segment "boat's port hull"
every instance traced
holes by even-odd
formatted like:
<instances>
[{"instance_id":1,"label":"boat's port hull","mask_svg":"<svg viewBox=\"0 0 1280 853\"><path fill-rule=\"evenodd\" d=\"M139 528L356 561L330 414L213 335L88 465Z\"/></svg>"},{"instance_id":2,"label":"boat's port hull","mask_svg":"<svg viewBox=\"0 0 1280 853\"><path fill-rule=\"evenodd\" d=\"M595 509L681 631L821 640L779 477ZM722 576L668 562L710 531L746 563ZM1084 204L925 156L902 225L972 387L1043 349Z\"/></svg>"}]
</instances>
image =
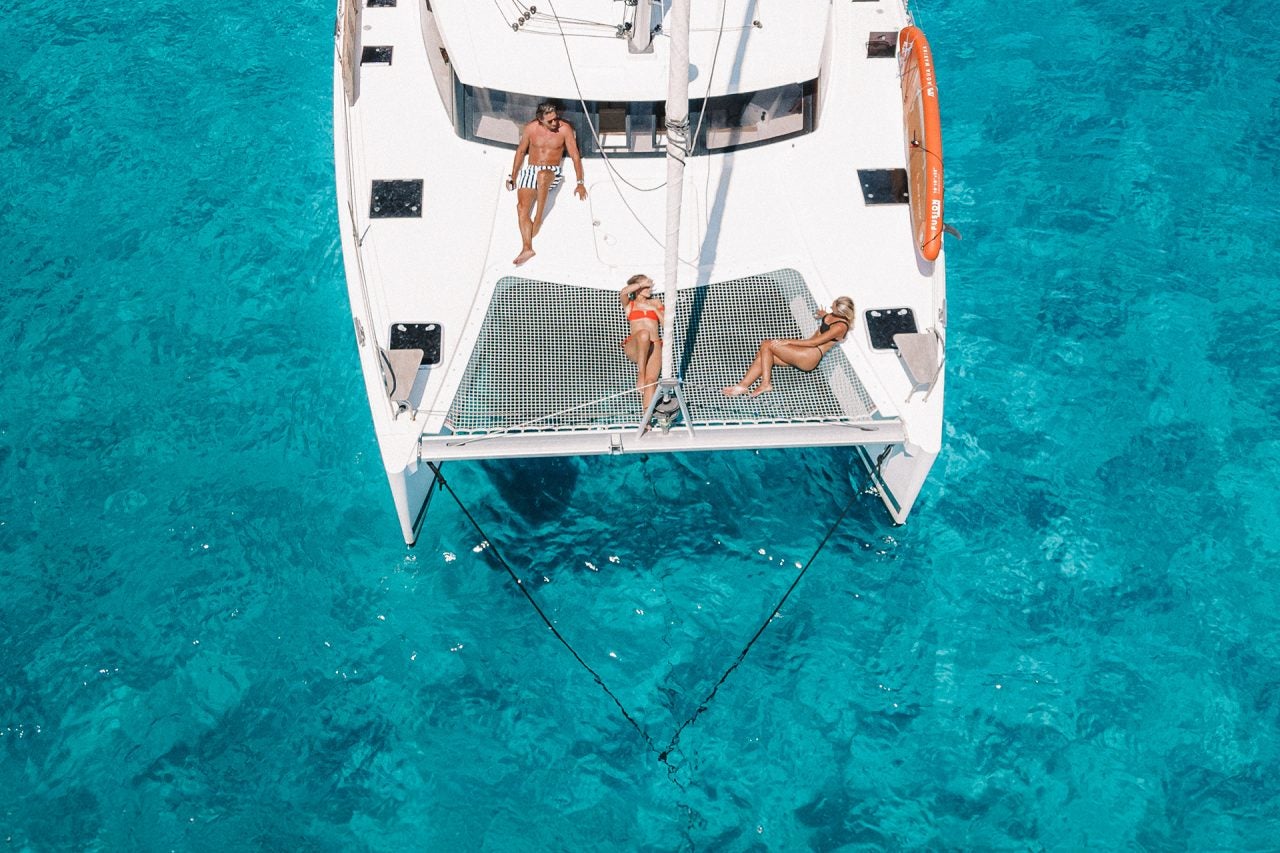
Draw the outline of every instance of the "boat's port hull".
<instances>
[{"instance_id":1,"label":"boat's port hull","mask_svg":"<svg viewBox=\"0 0 1280 853\"><path fill-rule=\"evenodd\" d=\"M414 545L422 526L433 491L432 487L435 480L435 473L428 464L421 463L396 471L388 470L388 478L398 519L402 530L402 534L407 545Z\"/></svg>"}]
</instances>

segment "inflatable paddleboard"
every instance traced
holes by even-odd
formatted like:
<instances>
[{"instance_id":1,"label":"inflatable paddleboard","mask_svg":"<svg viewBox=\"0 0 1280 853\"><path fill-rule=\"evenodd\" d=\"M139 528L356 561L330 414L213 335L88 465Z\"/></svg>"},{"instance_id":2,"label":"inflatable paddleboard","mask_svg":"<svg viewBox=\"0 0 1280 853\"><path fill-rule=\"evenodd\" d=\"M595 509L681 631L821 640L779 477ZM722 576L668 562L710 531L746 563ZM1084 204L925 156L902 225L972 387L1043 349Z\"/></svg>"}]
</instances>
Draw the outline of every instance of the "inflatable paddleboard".
<instances>
[{"instance_id":1,"label":"inflatable paddleboard","mask_svg":"<svg viewBox=\"0 0 1280 853\"><path fill-rule=\"evenodd\" d=\"M928 261L935 261L942 247L944 190L942 144L936 78L931 49L922 31L913 25L900 30L898 44L909 191L913 232L921 256Z\"/></svg>"}]
</instances>

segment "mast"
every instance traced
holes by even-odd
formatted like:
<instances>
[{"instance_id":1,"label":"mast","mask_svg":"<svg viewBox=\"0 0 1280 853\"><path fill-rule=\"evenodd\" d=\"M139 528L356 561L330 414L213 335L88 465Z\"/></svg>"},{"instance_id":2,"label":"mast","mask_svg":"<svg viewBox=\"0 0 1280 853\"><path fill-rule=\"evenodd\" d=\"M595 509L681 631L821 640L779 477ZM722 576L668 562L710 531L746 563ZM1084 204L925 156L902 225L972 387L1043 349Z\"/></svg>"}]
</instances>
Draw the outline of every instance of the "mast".
<instances>
[{"instance_id":1,"label":"mast","mask_svg":"<svg viewBox=\"0 0 1280 853\"><path fill-rule=\"evenodd\" d=\"M665 303L662 358L662 390L675 387L673 347L676 308L684 164L689 151L689 30L690 14L688 0L672 0L665 30L670 37L668 92L666 106L667 199L663 293Z\"/></svg>"},{"instance_id":2,"label":"mast","mask_svg":"<svg viewBox=\"0 0 1280 853\"><path fill-rule=\"evenodd\" d=\"M674 328L678 295L679 245L684 165L690 149L689 128L689 0L671 0L665 31L670 37L668 90L666 108L667 198L663 292L665 307L662 334L662 373L657 390L642 418L640 431L643 436L654 422L665 435L679 416L683 418L684 427L692 434L692 423L680 386L680 379L674 375Z\"/></svg>"}]
</instances>

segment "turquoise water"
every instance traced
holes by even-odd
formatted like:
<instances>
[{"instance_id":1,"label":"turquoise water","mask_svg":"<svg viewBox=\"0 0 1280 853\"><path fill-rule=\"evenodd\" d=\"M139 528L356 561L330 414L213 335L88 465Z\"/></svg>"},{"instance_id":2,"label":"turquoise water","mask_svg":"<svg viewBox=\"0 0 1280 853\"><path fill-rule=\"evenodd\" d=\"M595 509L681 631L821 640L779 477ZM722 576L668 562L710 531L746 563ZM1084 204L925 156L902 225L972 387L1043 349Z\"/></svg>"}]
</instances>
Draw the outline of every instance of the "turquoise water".
<instances>
[{"instance_id":1,"label":"turquoise water","mask_svg":"<svg viewBox=\"0 0 1280 853\"><path fill-rule=\"evenodd\" d=\"M9 850L489 850L1268 849L1280 838L1280 592L1280 476L1276 187L1280 177L1279 25L1269 4L929 3L916 8L940 64L951 220L965 236L948 244L951 316L946 445L909 526L893 529L843 452L825 451L453 465L446 473L491 544L442 493L416 550L400 543L360 381L341 271L332 188L329 85L333 10L324 2L255 6L51 1L0 18L10 57L0 74L0 209L6 233L0 386L0 834ZM702 702L852 498L853 505L780 614L661 763L657 755ZM541 606L636 721L634 727L516 593L495 552L527 579Z\"/></svg>"}]
</instances>

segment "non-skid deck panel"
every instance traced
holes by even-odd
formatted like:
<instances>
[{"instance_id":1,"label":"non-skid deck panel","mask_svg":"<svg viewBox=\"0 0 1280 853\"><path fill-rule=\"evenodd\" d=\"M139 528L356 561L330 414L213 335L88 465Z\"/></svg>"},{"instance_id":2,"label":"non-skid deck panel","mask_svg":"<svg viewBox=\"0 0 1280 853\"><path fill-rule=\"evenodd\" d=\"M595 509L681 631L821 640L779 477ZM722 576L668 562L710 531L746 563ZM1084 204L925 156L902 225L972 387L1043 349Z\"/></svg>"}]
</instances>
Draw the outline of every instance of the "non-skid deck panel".
<instances>
[{"instance_id":1,"label":"non-skid deck panel","mask_svg":"<svg viewBox=\"0 0 1280 853\"><path fill-rule=\"evenodd\" d=\"M476 345L449 414L449 424L456 433L581 430L636 425L642 400L635 389L636 368L625 356L619 344L629 331L615 291L507 276L498 282ZM785 366L774 369L773 392L757 398L725 398L719 390L740 380L762 339L806 337L816 326L816 303L800 275L789 269L679 291L675 324L675 361L694 425L858 422L872 419L876 407L841 350L834 349L808 374Z\"/></svg>"}]
</instances>

